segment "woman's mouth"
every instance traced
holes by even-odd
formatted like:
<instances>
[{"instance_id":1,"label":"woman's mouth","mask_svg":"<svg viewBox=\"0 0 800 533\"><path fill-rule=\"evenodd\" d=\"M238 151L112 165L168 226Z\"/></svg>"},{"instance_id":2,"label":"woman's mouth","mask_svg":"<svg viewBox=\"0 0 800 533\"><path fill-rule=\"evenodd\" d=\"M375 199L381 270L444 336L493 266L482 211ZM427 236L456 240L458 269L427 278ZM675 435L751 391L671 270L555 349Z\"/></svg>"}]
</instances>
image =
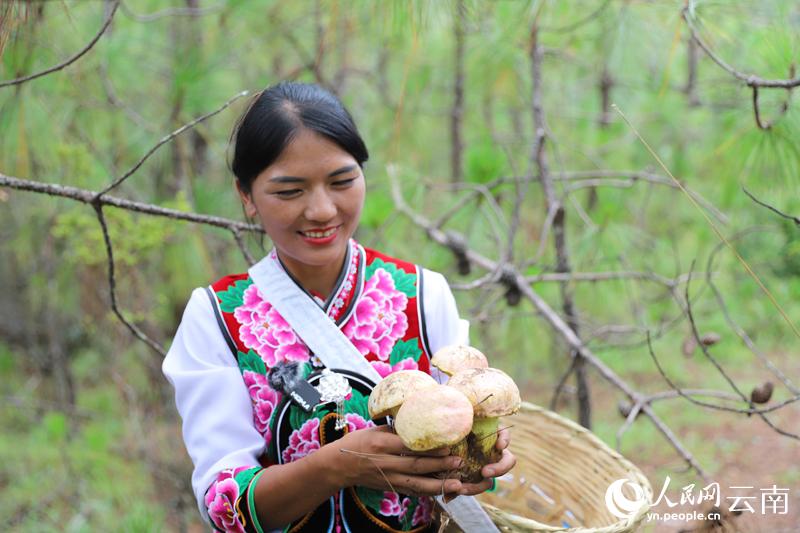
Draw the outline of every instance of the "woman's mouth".
<instances>
[{"instance_id":1,"label":"woman's mouth","mask_svg":"<svg viewBox=\"0 0 800 533\"><path fill-rule=\"evenodd\" d=\"M338 233L340 226L335 226L337 227L325 228L317 230L301 231L297 232L300 234L302 240L307 243L313 245L323 245L334 241L338 235Z\"/></svg>"}]
</instances>

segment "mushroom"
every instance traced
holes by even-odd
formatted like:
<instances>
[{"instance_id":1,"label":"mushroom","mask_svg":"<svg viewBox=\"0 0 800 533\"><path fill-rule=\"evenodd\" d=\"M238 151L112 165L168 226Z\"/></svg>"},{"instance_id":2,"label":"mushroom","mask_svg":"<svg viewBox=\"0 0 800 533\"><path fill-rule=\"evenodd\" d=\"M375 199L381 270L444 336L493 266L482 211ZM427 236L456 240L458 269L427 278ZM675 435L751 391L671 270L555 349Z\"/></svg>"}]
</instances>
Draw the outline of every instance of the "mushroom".
<instances>
[{"instance_id":1,"label":"mushroom","mask_svg":"<svg viewBox=\"0 0 800 533\"><path fill-rule=\"evenodd\" d=\"M437 382L426 373L416 370L401 370L391 374L377 384L370 394L368 402L368 411L371 418L376 419L391 415L395 418L400 407L409 395L418 391L438 386Z\"/></svg>"},{"instance_id":2,"label":"mushroom","mask_svg":"<svg viewBox=\"0 0 800 533\"><path fill-rule=\"evenodd\" d=\"M484 368L488 367L488 363L483 353L473 347L461 345L449 345L441 348L435 352L431 360L431 364L447 375L451 376L463 370L471 368Z\"/></svg>"},{"instance_id":3,"label":"mushroom","mask_svg":"<svg viewBox=\"0 0 800 533\"><path fill-rule=\"evenodd\" d=\"M469 399L454 388L438 385L434 387L415 392L407 398L397 413L395 427L398 435L405 446L414 451L423 451L452 446L462 441L471 431L473 420L473 408Z\"/></svg>"},{"instance_id":4,"label":"mushroom","mask_svg":"<svg viewBox=\"0 0 800 533\"><path fill-rule=\"evenodd\" d=\"M513 380L506 374L498 369L488 368L472 368L459 372L451 377L446 386L454 388L468 398L474 407L474 418L471 431L466 440L465 466L461 470L461 480L472 484L482 479L481 470L484 465L497 462L503 453L496 449L498 421L499 417L517 413L521 403L519 391Z\"/></svg>"}]
</instances>

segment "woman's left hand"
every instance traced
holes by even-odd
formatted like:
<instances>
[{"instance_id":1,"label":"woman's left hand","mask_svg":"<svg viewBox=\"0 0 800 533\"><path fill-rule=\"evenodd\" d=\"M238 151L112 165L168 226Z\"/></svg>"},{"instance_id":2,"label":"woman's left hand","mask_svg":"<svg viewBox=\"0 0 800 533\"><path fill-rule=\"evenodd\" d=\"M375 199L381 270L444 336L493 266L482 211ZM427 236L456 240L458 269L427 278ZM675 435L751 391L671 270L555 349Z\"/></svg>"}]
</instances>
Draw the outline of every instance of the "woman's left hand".
<instances>
[{"instance_id":1,"label":"woman's left hand","mask_svg":"<svg viewBox=\"0 0 800 533\"><path fill-rule=\"evenodd\" d=\"M445 503L451 501L459 495L474 495L484 492L493 487L493 478L499 477L510 471L516 465L516 459L509 449L507 449L510 443L510 432L506 429L499 431L496 445L498 450L503 451L500 460L496 463L486 465L482 468L481 473L484 477L482 481L473 484L469 483L462 483L462 487L460 493L447 493L442 496Z\"/></svg>"}]
</instances>

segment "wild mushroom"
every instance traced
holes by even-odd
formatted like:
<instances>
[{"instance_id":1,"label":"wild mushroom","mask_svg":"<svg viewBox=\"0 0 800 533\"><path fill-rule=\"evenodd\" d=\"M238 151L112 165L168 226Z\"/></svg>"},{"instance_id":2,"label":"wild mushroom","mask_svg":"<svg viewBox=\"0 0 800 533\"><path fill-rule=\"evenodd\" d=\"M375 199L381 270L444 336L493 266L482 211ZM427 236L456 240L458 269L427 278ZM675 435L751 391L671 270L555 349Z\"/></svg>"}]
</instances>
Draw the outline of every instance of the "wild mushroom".
<instances>
[{"instance_id":1,"label":"wild mushroom","mask_svg":"<svg viewBox=\"0 0 800 533\"><path fill-rule=\"evenodd\" d=\"M473 347L461 345L449 345L441 348L435 352L431 360L431 365L436 367L442 372L451 376L463 370L471 368L484 368L488 367L488 363L483 353Z\"/></svg>"},{"instance_id":2,"label":"wild mushroom","mask_svg":"<svg viewBox=\"0 0 800 533\"><path fill-rule=\"evenodd\" d=\"M406 399L397 413L395 427L398 435L405 446L414 451L423 451L452 446L462 441L471 431L473 420L473 408L470 400L454 388L438 385L434 387L415 392Z\"/></svg>"},{"instance_id":3,"label":"wild mushroom","mask_svg":"<svg viewBox=\"0 0 800 533\"><path fill-rule=\"evenodd\" d=\"M503 453L496 449L498 421L499 417L517 413L521 403L519 391L513 380L501 370L490 368L472 368L459 372L451 377L446 386L454 388L468 398L474 407L474 418L471 431L466 440L465 466L461 470L461 480L471 484L482 480L481 470L484 465L497 462Z\"/></svg>"},{"instance_id":4,"label":"wild mushroom","mask_svg":"<svg viewBox=\"0 0 800 533\"><path fill-rule=\"evenodd\" d=\"M368 411L371 419L378 419L390 415L396 417L398 410L408 396L415 392L438 386L437 382L426 373L416 370L401 370L391 374L377 384L371 393L368 402Z\"/></svg>"}]
</instances>

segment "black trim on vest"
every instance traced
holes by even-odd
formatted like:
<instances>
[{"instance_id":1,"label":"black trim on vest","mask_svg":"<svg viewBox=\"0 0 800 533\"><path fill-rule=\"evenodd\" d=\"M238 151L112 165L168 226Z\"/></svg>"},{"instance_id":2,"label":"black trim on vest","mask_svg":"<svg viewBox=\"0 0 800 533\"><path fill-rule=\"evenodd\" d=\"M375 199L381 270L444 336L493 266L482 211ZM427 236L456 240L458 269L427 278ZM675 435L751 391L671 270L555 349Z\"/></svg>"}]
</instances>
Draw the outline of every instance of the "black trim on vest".
<instances>
[{"instance_id":1,"label":"black trim on vest","mask_svg":"<svg viewBox=\"0 0 800 533\"><path fill-rule=\"evenodd\" d=\"M211 302L216 320L225 340L238 362L238 352L236 346L231 337L222 317L219 309L218 302L215 292L209 287L205 287L205 290Z\"/></svg>"},{"instance_id":2,"label":"black trim on vest","mask_svg":"<svg viewBox=\"0 0 800 533\"><path fill-rule=\"evenodd\" d=\"M366 266L366 251L359 245L358 251L359 255L358 270L356 278L353 296L349 305L340 316L336 323L340 328L349 320L362 293L365 282Z\"/></svg>"},{"instance_id":3,"label":"black trim on vest","mask_svg":"<svg viewBox=\"0 0 800 533\"><path fill-rule=\"evenodd\" d=\"M418 313L420 321L419 325L423 346L427 352L429 359L433 356L428 340L426 322L424 309L423 288L424 279L423 272L423 268L415 264L417 271L417 277L418 279L417 288Z\"/></svg>"}]
</instances>

